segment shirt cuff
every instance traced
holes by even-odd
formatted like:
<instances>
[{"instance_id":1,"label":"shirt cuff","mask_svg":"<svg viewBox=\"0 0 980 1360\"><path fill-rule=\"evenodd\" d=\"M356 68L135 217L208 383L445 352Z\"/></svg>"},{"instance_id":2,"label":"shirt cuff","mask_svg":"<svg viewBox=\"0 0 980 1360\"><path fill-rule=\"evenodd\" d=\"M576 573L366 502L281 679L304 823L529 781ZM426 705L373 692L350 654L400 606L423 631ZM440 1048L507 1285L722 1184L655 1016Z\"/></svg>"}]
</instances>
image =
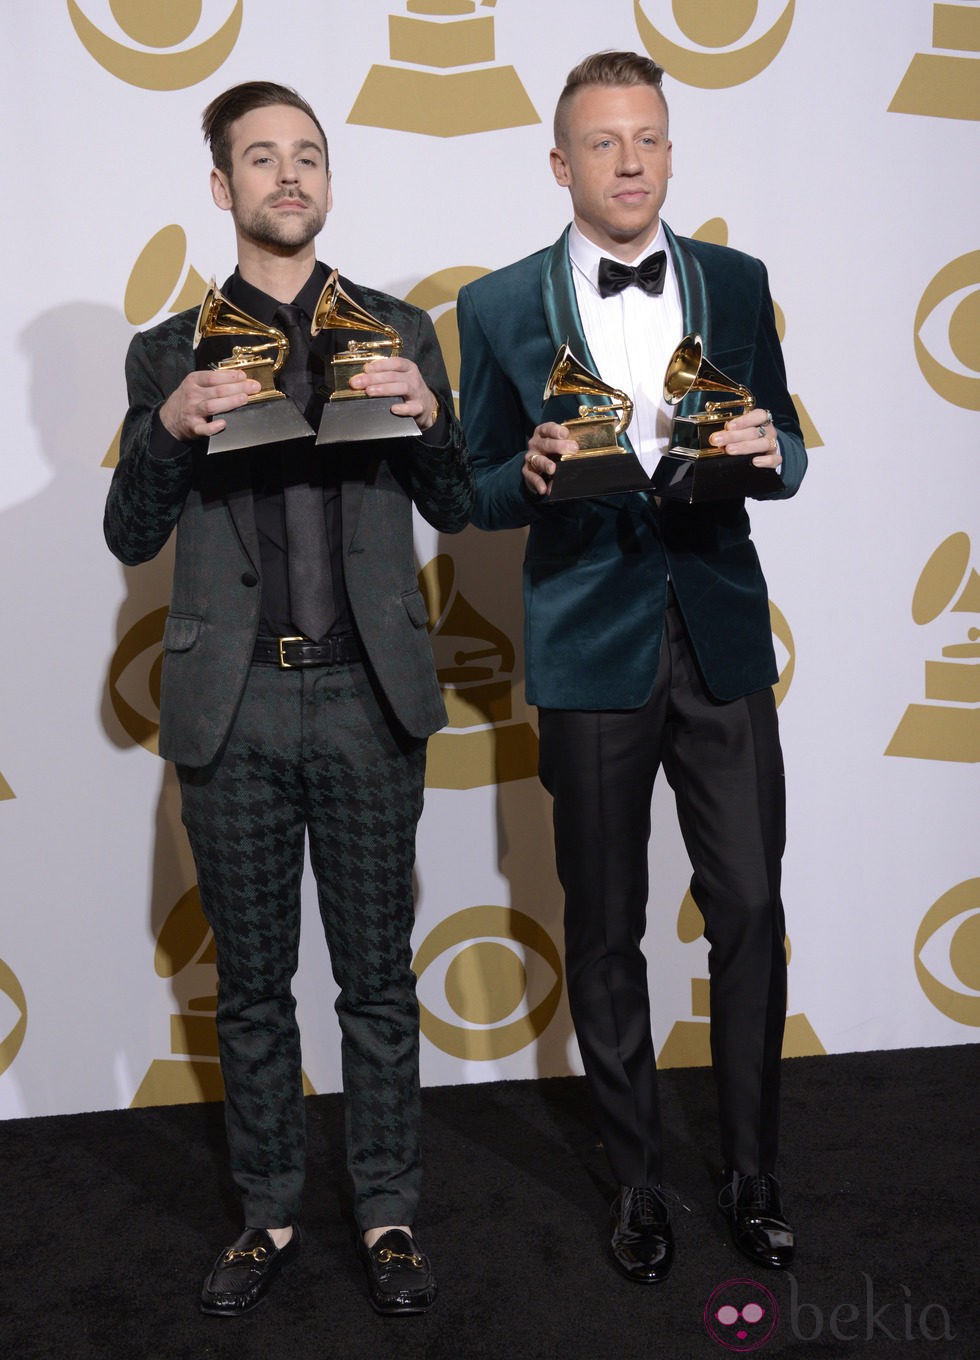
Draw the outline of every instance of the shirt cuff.
<instances>
[{"instance_id":1,"label":"shirt cuff","mask_svg":"<svg viewBox=\"0 0 980 1360\"><path fill-rule=\"evenodd\" d=\"M185 455L190 451L191 445L187 442L175 439L163 425L157 409L153 416L148 449L149 454L153 458L165 461L172 460Z\"/></svg>"}]
</instances>

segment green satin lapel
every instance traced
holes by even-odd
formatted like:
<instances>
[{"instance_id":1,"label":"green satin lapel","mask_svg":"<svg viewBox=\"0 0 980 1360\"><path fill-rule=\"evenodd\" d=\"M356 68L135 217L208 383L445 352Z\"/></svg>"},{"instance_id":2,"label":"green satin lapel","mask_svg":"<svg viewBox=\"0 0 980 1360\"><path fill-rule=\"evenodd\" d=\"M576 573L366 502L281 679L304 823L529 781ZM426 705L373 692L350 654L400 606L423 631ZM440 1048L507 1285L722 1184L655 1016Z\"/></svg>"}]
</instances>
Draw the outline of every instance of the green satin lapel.
<instances>
[{"instance_id":1,"label":"green satin lapel","mask_svg":"<svg viewBox=\"0 0 980 1360\"><path fill-rule=\"evenodd\" d=\"M682 320L685 335L696 333L701 335L705 355L710 355L711 339L709 310L705 280L701 265L683 245L664 222L664 228L674 264L678 282L682 312ZM677 415L691 415L700 406L696 396L688 394L677 407Z\"/></svg>"},{"instance_id":2,"label":"green satin lapel","mask_svg":"<svg viewBox=\"0 0 980 1360\"><path fill-rule=\"evenodd\" d=\"M577 302L568 252L569 228L566 228L561 237L546 253L542 269L542 293L545 318L549 333L557 351L566 341L574 353L596 371L596 367L585 337Z\"/></svg>"},{"instance_id":3,"label":"green satin lapel","mask_svg":"<svg viewBox=\"0 0 980 1360\"><path fill-rule=\"evenodd\" d=\"M546 252L542 270L542 297L545 320L556 351L567 342L573 354L598 375L599 369L590 350L584 333L576 297L568 251L568 237L570 228L566 228L559 240ZM618 438L631 452L635 452L627 433ZM593 404L609 404L608 399L597 397L592 400Z\"/></svg>"}]
</instances>

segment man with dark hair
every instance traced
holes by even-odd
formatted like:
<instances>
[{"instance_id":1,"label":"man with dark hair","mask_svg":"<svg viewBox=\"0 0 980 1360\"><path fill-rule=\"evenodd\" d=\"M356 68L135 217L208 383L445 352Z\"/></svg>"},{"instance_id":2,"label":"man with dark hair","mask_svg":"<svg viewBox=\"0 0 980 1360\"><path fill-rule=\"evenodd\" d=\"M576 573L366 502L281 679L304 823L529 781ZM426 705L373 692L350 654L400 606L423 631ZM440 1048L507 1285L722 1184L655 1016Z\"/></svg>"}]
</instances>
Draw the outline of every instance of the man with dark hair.
<instances>
[{"instance_id":1,"label":"man with dark hair","mask_svg":"<svg viewBox=\"0 0 980 1360\"><path fill-rule=\"evenodd\" d=\"M807 463L799 425L787 388L765 268L740 252L675 236L659 217L673 167L661 67L634 52L590 56L571 73L557 107L551 165L556 182L570 191L574 221L555 245L463 288L458 306L462 353L461 411L478 483L474 522L485 530L529 526L524 569L527 697L539 706L541 779L552 796L558 872L565 892L566 969L571 1010L605 1148L620 1189L613 1207L612 1253L617 1266L632 1281L655 1284L670 1271L675 1243L662 1181L662 1144L643 937L646 925L651 796L660 765L672 787L693 873L691 888L710 945L711 1043L720 1106L723 1208L736 1246L757 1265L786 1267L794 1244L774 1175L786 976L780 865L785 833L783 771L772 686L777 677L765 585L741 497L686 504L639 492L549 503L549 488L561 456L578 450L566 425L542 418L542 392L562 343L635 405L627 446L651 473L666 447L674 413L662 396L667 363L684 333L700 332L713 365L757 394L768 408L746 411L711 438L717 448L780 472L783 484L769 497L789 497L798 489ZM571 396L555 414L576 414Z\"/></svg>"},{"instance_id":2,"label":"man with dark hair","mask_svg":"<svg viewBox=\"0 0 980 1360\"><path fill-rule=\"evenodd\" d=\"M298 956L301 882L306 836L338 995L349 1164L360 1248L374 1308L385 1313L423 1312L436 1295L431 1266L412 1235L420 1182L418 1012L411 961L415 832L422 805L427 737L446 722L413 559L413 504L438 531L457 532L467 523L473 496L472 476L432 323L419 309L344 279L343 292L402 337L402 355L374 358L349 387L386 400L394 414L413 424L414 436L316 447L309 437L209 456L208 441L260 386L237 367L195 367L195 311L184 312L133 339L126 363L130 405L104 517L107 543L128 566L153 558L177 527L172 601L164 632L159 753L176 763L185 824L195 859L202 906L216 942L219 983L217 1021L231 1169L242 1200L245 1230L218 1258L202 1289L204 1312L236 1316L257 1304L299 1245L298 1217L305 1170L304 1111L299 1038L291 986ZM237 86L211 103L203 121L213 151L212 196L234 222L239 266L220 290L239 312L291 338L284 386L316 429L336 331L323 328L311 339L311 320L329 275L313 248L332 203L326 139L309 106L288 88L257 83Z\"/></svg>"},{"instance_id":3,"label":"man with dark hair","mask_svg":"<svg viewBox=\"0 0 980 1360\"><path fill-rule=\"evenodd\" d=\"M202 129L205 141L210 147L214 167L230 178L233 170L231 151L232 129L239 118L258 109L277 105L297 109L306 115L316 128L327 164L329 164L329 152L326 134L313 109L297 91L273 82L252 81L233 87L214 98L202 114Z\"/></svg>"}]
</instances>

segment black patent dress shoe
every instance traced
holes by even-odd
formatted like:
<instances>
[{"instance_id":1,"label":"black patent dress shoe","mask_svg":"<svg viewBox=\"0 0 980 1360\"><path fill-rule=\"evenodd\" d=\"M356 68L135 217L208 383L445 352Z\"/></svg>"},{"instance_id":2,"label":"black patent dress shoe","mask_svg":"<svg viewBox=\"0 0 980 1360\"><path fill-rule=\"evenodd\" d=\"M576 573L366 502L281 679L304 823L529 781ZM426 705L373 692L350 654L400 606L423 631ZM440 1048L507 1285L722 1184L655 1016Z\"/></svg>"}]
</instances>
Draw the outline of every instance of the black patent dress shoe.
<instances>
[{"instance_id":1,"label":"black patent dress shoe","mask_svg":"<svg viewBox=\"0 0 980 1360\"><path fill-rule=\"evenodd\" d=\"M783 1216L778 1181L769 1173L752 1174L724 1171L723 1186L718 1199L719 1206L728 1219L733 1242L737 1249L753 1263L773 1269L785 1269L792 1263L795 1243L793 1230Z\"/></svg>"},{"instance_id":2,"label":"black patent dress shoe","mask_svg":"<svg viewBox=\"0 0 980 1360\"><path fill-rule=\"evenodd\" d=\"M637 1283L652 1284L664 1280L672 1267L674 1253L674 1240L666 1200L660 1188L621 1186L619 1195L612 1205L614 1227L611 1242L612 1255L616 1265L627 1278Z\"/></svg>"},{"instance_id":3,"label":"black patent dress shoe","mask_svg":"<svg viewBox=\"0 0 980 1360\"><path fill-rule=\"evenodd\" d=\"M261 1302L282 1268L297 1252L300 1242L299 1226L294 1225L291 1239L281 1248L277 1248L271 1236L264 1229L247 1228L233 1245L220 1254L202 1289L200 1306L203 1313L225 1316L241 1315Z\"/></svg>"},{"instance_id":4,"label":"black patent dress shoe","mask_svg":"<svg viewBox=\"0 0 980 1360\"><path fill-rule=\"evenodd\" d=\"M430 1262L411 1235L399 1229L388 1229L369 1249L365 1244L362 1237L358 1237L358 1248L365 1269L371 1303L377 1312L388 1315L416 1314L429 1310L436 1296L436 1284Z\"/></svg>"}]
</instances>

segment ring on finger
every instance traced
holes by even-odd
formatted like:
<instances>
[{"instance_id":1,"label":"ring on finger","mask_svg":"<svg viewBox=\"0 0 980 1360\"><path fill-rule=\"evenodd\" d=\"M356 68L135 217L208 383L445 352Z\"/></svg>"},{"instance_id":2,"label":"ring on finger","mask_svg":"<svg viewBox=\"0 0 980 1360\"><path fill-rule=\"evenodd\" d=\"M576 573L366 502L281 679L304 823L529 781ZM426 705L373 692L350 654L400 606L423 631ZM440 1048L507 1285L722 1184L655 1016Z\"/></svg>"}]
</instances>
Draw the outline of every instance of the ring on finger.
<instances>
[{"instance_id":1,"label":"ring on finger","mask_svg":"<svg viewBox=\"0 0 980 1360\"><path fill-rule=\"evenodd\" d=\"M757 427L757 433L760 438L765 438L766 436L765 424L764 424Z\"/></svg>"},{"instance_id":2,"label":"ring on finger","mask_svg":"<svg viewBox=\"0 0 980 1360\"><path fill-rule=\"evenodd\" d=\"M766 413L766 423L771 424L773 423L773 419L771 411L767 408Z\"/></svg>"},{"instance_id":3,"label":"ring on finger","mask_svg":"<svg viewBox=\"0 0 980 1360\"><path fill-rule=\"evenodd\" d=\"M772 451L776 452L778 448L778 439L774 434L771 438Z\"/></svg>"}]
</instances>

